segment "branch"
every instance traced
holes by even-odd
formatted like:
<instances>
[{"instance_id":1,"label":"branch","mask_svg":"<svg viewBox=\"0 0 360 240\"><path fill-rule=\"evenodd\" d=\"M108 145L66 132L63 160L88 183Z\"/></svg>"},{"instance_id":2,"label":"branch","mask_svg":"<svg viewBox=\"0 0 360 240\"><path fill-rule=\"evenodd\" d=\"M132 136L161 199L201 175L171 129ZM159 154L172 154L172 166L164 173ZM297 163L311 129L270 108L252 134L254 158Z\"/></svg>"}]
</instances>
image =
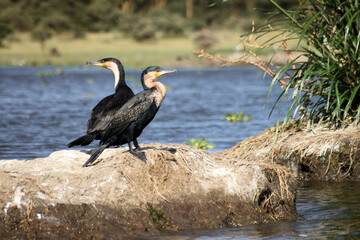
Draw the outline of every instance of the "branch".
<instances>
[{"instance_id":1,"label":"branch","mask_svg":"<svg viewBox=\"0 0 360 240\"><path fill-rule=\"evenodd\" d=\"M237 64L241 63L248 64L255 66L259 68L272 77L275 77L276 75L260 58L260 57L250 50L249 51L251 54L259 60L259 62L256 62L248 60L244 58L240 58L240 59L234 61L220 56L216 56L206 53L202 50L192 51L199 56L197 57L204 57L208 59L214 59L219 60L223 62L226 62L221 66L227 66L233 64ZM281 83L281 87L288 86L289 84L283 80L279 78L276 79Z\"/></svg>"}]
</instances>

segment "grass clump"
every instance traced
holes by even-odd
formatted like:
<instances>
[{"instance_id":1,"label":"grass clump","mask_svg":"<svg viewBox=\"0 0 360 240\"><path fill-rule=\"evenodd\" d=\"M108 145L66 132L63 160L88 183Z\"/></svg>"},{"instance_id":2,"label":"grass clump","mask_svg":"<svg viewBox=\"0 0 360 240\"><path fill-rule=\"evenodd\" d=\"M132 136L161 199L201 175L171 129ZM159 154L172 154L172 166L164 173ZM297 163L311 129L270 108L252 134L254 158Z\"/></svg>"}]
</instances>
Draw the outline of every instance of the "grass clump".
<instances>
[{"instance_id":1,"label":"grass clump","mask_svg":"<svg viewBox=\"0 0 360 240\"><path fill-rule=\"evenodd\" d=\"M221 60L227 65L237 63L244 63L256 66L272 77L272 82L270 86L268 96L274 86L280 83L282 90L270 114L272 114L277 104L281 108L286 98L290 98L291 103L281 128L279 118L277 122L277 130L282 129L294 118L300 115L299 126L305 119L312 126L325 121L336 126L345 125L354 120L357 125L360 118L360 5L358 0L302 0L296 9L286 10L273 0L268 1L278 9L263 27L255 28L254 22L252 32L241 36L244 54L240 59L232 60L208 54L202 51L197 51L199 56ZM287 57L286 63L279 66L273 61L280 52ZM270 49L274 52L273 57L269 60L262 59L262 54ZM290 50L288 42L294 40L298 43Z\"/></svg>"},{"instance_id":2,"label":"grass clump","mask_svg":"<svg viewBox=\"0 0 360 240\"><path fill-rule=\"evenodd\" d=\"M191 139L187 142L183 142L187 145L199 148L203 150L212 149L216 146L212 144L213 143L206 138L202 139L197 138L199 139Z\"/></svg>"},{"instance_id":3,"label":"grass clump","mask_svg":"<svg viewBox=\"0 0 360 240\"><path fill-rule=\"evenodd\" d=\"M224 121L233 122L246 122L251 121L251 117L250 115L246 115L245 117L245 113L242 111L240 111L239 114L234 113L236 112L230 113L225 114L225 118L221 119Z\"/></svg>"},{"instance_id":4,"label":"grass clump","mask_svg":"<svg viewBox=\"0 0 360 240\"><path fill-rule=\"evenodd\" d=\"M360 93L359 89L360 71L360 17L359 2L355 0L344 1L338 0L310 0L302 2L295 11L286 11L271 0L279 9L280 13L291 26L284 30L292 32L290 36L299 38L300 51L307 61L299 61L295 59L288 64L277 69L277 73L273 80L273 84L278 78L289 79L281 94L283 100L292 90L292 103L285 120L285 124L290 121L290 117L300 111L301 120L306 117L313 122L325 120L335 124L339 124L348 119L354 118L359 122L360 112Z\"/></svg>"}]
</instances>

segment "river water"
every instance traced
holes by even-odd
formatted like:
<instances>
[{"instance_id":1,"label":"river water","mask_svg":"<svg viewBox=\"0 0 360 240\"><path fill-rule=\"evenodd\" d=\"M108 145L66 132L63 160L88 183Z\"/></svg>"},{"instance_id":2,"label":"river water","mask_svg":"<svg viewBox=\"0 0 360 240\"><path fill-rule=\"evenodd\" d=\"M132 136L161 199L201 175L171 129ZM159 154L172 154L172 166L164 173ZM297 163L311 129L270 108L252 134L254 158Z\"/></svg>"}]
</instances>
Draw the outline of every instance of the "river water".
<instances>
[{"instance_id":1,"label":"river water","mask_svg":"<svg viewBox=\"0 0 360 240\"><path fill-rule=\"evenodd\" d=\"M87 120L93 106L103 98L113 92L114 84L113 75L109 70L92 67L86 68L81 67L57 69L53 67L34 68L30 67L0 67L0 159L29 159L48 156L53 151L66 149L67 143L85 133ZM169 88L162 106L155 118L138 139L139 143L182 143L194 138L208 138L216 147L210 151L219 151L232 147L238 142L263 131L275 124L279 108L269 119L269 113L281 90L278 85L274 87L264 108L264 105L271 79L265 77L254 68L241 67L243 68L220 68L178 69L177 73L167 75L159 79ZM315 239L360 237L360 184L352 182L341 184L317 183L307 183L300 187L297 202L297 208L301 217L295 222L248 226L215 230L184 232L175 234L169 233L157 239L273 239L304 238ZM221 120L228 113L241 111L250 114L252 121L232 123ZM127 83L136 93L142 90L138 84L141 70L126 70ZM280 119L284 118L289 101L286 101L280 114ZM96 148L98 143L94 142L85 149Z\"/></svg>"},{"instance_id":2,"label":"river water","mask_svg":"<svg viewBox=\"0 0 360 240\"><path fill-rule=\"evenodd\" d=\"M104 97L114 92L114 81L112 71L96 67L82 68L67 68L59 70L55 68L1 67L0 72L1 119L0 126L0 159L29 159L46 156L54 151L66 148L67 143L85 133L87 121L92 108ZM177 73L169 74L159 79L170 88L158 114L138 139L139 143L159 142L164 143L182 143L194 138L208 138L216 147L211 151L219 151L233 146L238 142L267 129L275 123L278 114L274 114L268 121L269 113L280 91L279 87L275 88L269 99L265 109L263 109L270 80L266 79L253 68L209 68L205 69L178 69ZM141 71L131 70L126 70L127 83L135 93L141 91L141 87L137 84L140 78ZM251 115L252 121L233 123L222 121L226 113L240 112ZM98 143L94 142L88 148L96 148Z\"/></svg>"}]
</instances>

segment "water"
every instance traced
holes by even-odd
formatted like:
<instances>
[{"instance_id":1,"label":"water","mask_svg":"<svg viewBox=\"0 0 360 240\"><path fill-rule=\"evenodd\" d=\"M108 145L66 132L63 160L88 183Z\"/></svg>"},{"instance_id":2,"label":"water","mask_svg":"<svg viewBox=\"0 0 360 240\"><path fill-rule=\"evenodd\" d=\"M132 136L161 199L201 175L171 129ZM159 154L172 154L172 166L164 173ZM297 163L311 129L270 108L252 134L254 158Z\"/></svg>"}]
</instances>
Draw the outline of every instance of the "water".
<instances>
[{"instance_id":1,"label":"water","mask_svg":"<svg viewBox=\"0 0 360 240\"><path fill-rule=\"evenodd\" d=\"M50 72L56 72L56 68L20 68L0 67L0 90L1 102L0 113L1 117L0 128L0 159L29 159L48 156L51 152L67 148L67 143L85 133L87 121L92 108L104 97L114 92L114 79L111 71L94 67L86 68L65 68L63 74L56 74L52 76L40 76ZM139 143L149 143L153 142L168 143L182 143L194 138L207 138L216 146L212 151L224 150L233 146L238 142L259 133L275 123L277 115L275 113L269 121L268 116L281 88L275 88L268 101L267 108L263 108L270 81L263 79L262 75L253 68L210 68L206 69L178 69L177 73L169 74L159 79L170 88L162 106L155 118L138 139ZM243 111L251 116L253 120L249 122L230 123L221 120L227 113ZM134 85L139 81L141 72L127 69L126 73L128 85L137 93L142 89ZM94 142L88 148L96 148L98 143Z\"/></svg>"},{"instance_id":2,"label":"water","mask_svg":"<svg viewBox=\"0 0 360 240\"><path fill-rule=\"evenodd\" d=\"M360 183L356 182L333 183L319 182L308 182L303 184L299 189L299 194L297 200L297 210L301 216L297 221L291 222L280 222L273 224L264 224L214 230L192 231L176 233L168 233L151 239L158 240L168 240L173 239L177 240L194 239L201 240L228 239L326 239L360 239Z\"/></svg>"},{"instance_id":3,"label":"water","mask_svg":"<svg viewBox=\"0 0 360 240\"><path fill-rule=\"evenodd\" d=\"M93 106L104 97L113 92L113 76L110 71L93 67L89 68L65 68L63 74L50 74L56 72L56 68L0 67L0 159L29 159L48 156L51 152L66 148L67 143L85 133L87 120ZM204 69L178 69L178 73L165 75L159 80L170 87L159 113L138 139L139 143L182 143L192 138L208 138L216 147L211 151L220 151L233 146L238 142L253 135L256 135L274 125L278 115L274 114L269 120L268 115L281 89L275 86L268 100L268 104L263 108L270 81L252 68L208 68ZM301 217L296 221L262 225L255 225L215 230L200 230L176 233L169 233L153 239L294 239L360 238L360 184L353 182L340 184L320 183L310 183L300 187L297 202L297 208ZM237 112L241 111L252 116L253 121L247 122L229 123L221 120L225 113ZM142 90L135 84L140 78L140 70L126 70L128 84L136 93ZM96 148L98 144L94 142L87 148ZM285 117L285 111L281 111L281 118ZM290 104L286 101L284 108Z\"/></svg>"}]
</instances>

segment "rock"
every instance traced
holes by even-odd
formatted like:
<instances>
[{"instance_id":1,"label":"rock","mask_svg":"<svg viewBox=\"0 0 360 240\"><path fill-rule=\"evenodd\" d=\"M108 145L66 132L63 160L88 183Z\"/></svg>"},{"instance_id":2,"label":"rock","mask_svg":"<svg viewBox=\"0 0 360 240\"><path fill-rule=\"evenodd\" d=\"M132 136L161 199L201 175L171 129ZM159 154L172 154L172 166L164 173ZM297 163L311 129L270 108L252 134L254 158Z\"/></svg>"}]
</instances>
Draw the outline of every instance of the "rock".
<instances>
[{"instance_id":1,"label":"rock","mask_svg":"<svg viewBox=\"0 0 360 240\"><path fill-rule=\"evenodd\" d=\"M346 180L360 180L360 127L352 125L350 125L345 128L331 129L323 127L311 130L306 128L293 128L287 129L276 136L274 128L264 132L262 134L246 139L230 149L215 154L219 157L234 158L243 161L245 160L258 162L275 163L285 166L300 180L333 180L337 181Z\"/></svg>"},{"instance_id":2,"label":"rock","mask_svg":"<svg viewBox=\"0 0 360 240\"><path fill-rule=\"evenodd\" d=\"M171 145L150 144L141 146L142 150L137 152L137 156L130 154L126 148L106 149L93 166L85 168L81 167L90 155L74 150L64 150L53 153L48 157L31 160L0 160L0 202L2 210L0 214L0 238L63 238L71 236L71 238L116 238L130 236L147 236L158 233L162 230L179 230L205 228L217 228L283 220L292 220L296 219L295 198L295 181L293 175L284 167L267 163L244 161L212 155L186 145Z\"/></svg>"}]
</instances>

